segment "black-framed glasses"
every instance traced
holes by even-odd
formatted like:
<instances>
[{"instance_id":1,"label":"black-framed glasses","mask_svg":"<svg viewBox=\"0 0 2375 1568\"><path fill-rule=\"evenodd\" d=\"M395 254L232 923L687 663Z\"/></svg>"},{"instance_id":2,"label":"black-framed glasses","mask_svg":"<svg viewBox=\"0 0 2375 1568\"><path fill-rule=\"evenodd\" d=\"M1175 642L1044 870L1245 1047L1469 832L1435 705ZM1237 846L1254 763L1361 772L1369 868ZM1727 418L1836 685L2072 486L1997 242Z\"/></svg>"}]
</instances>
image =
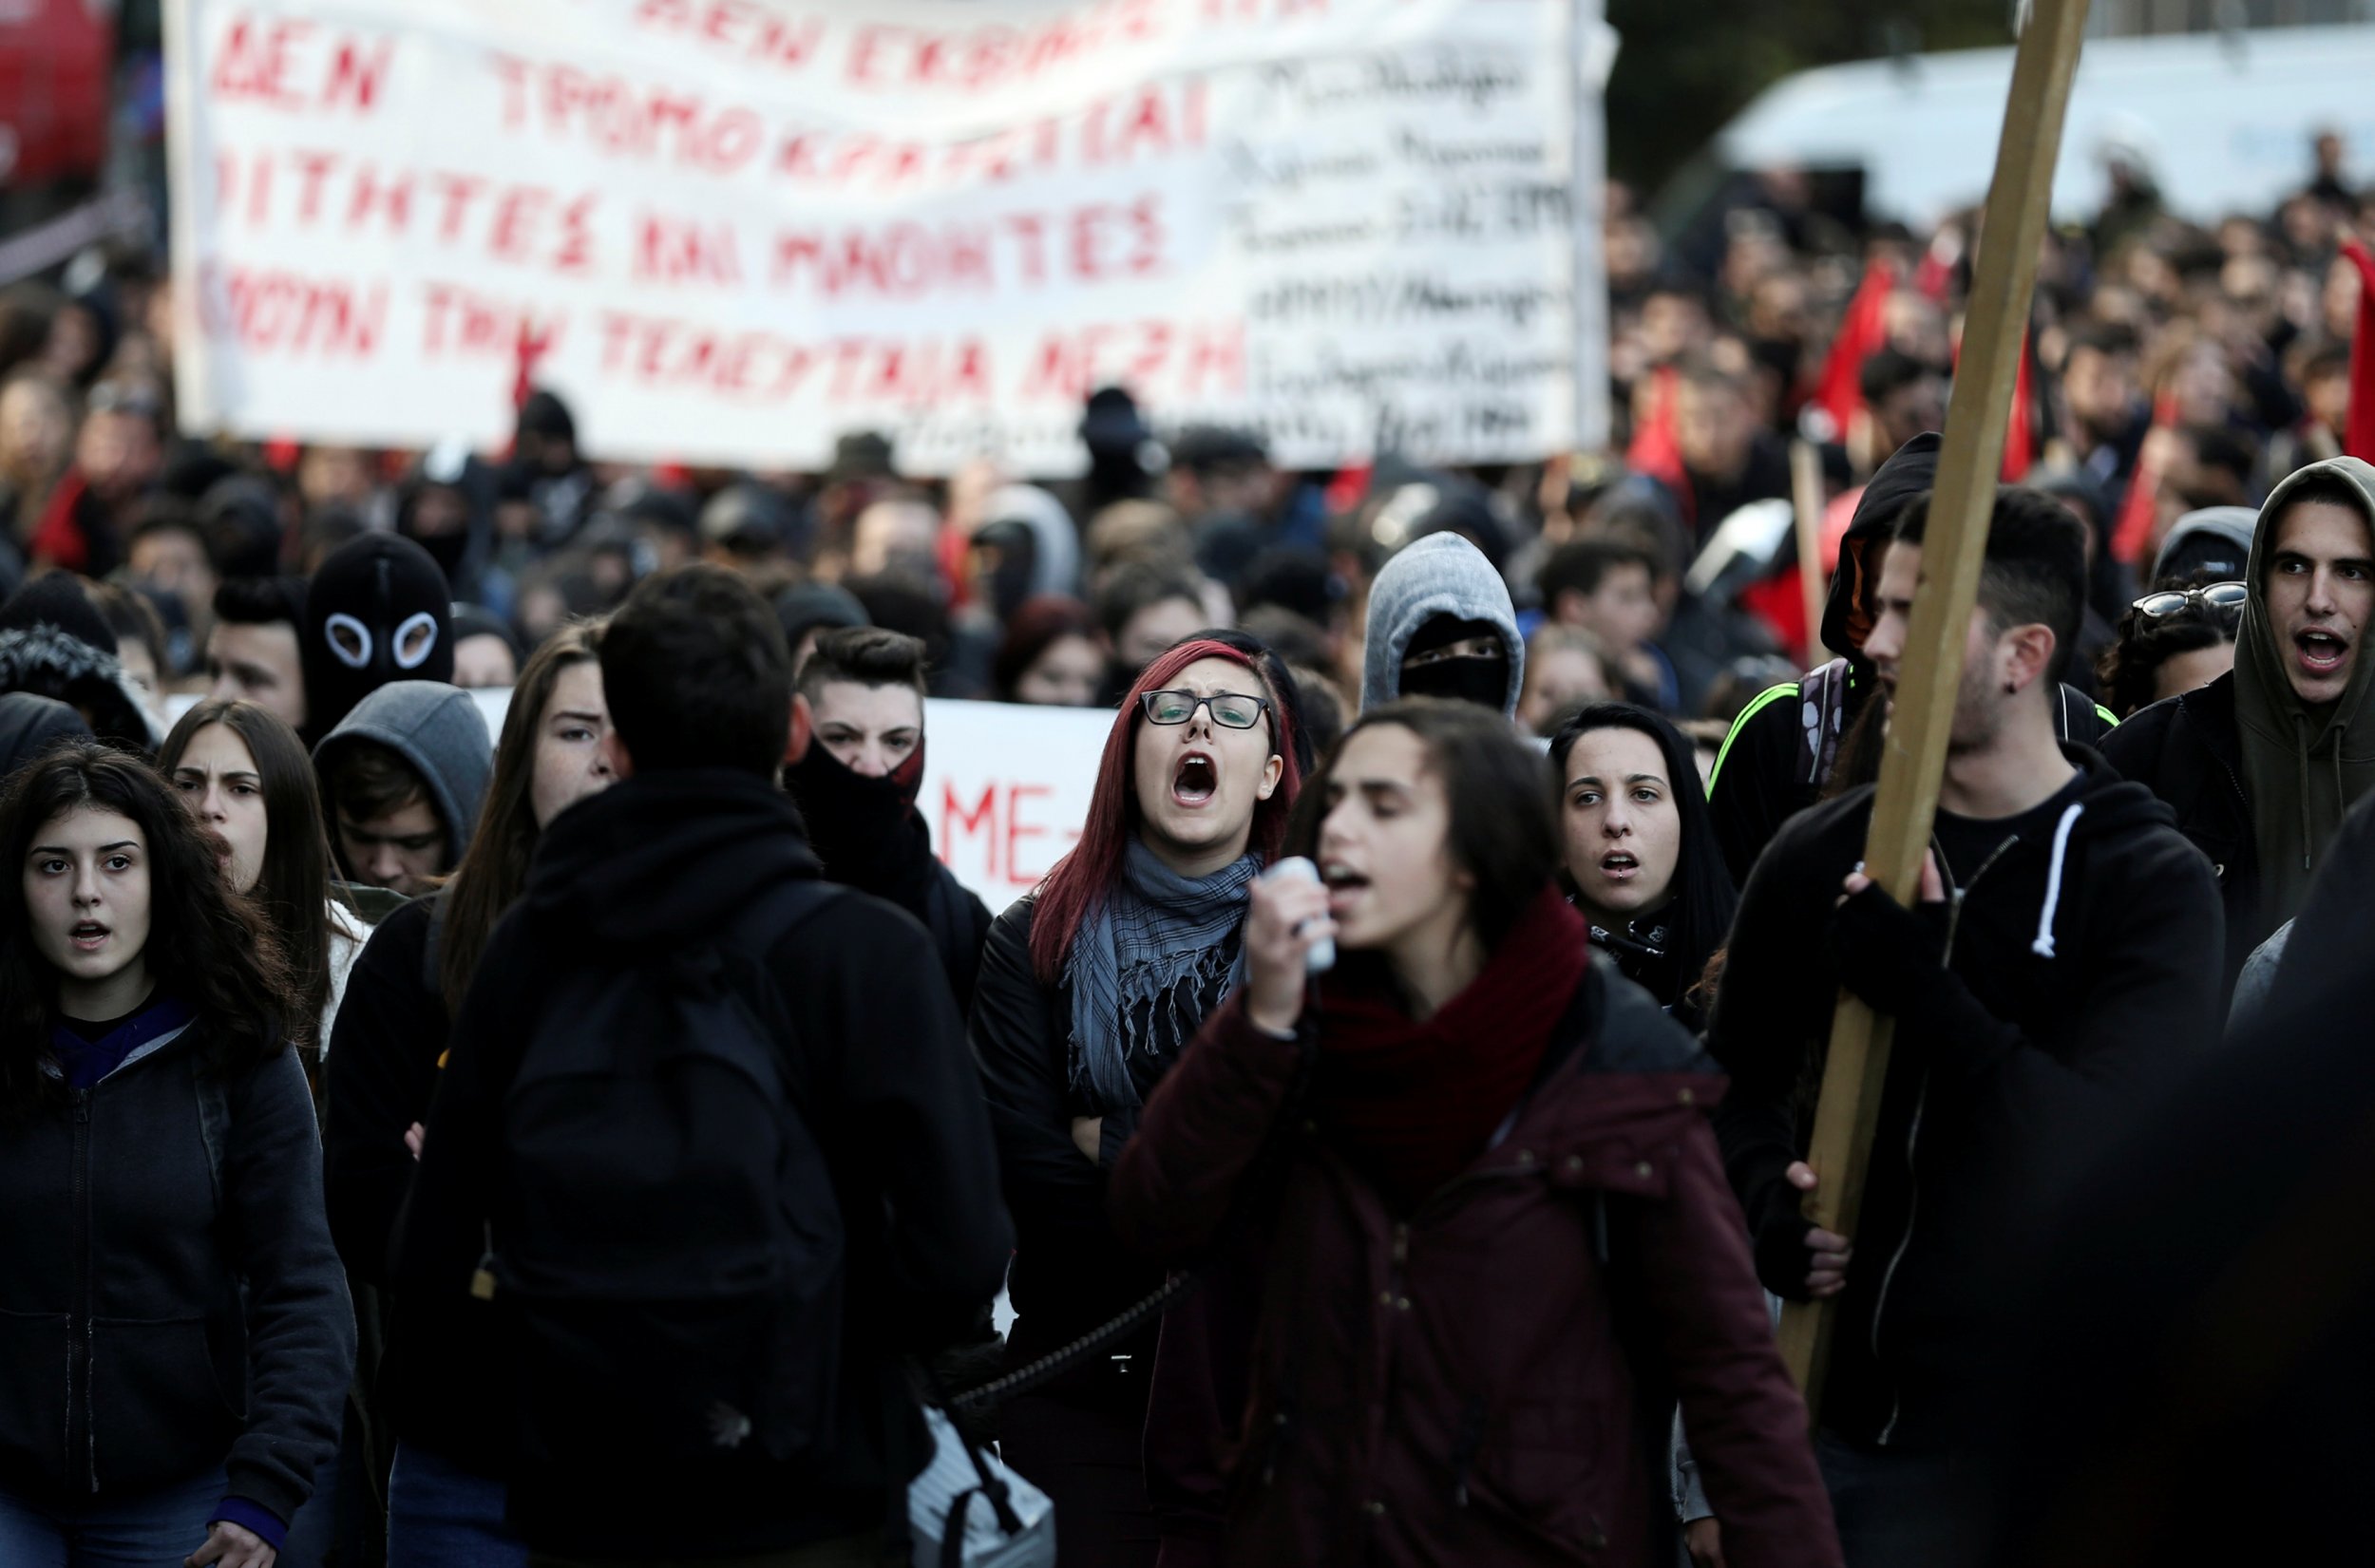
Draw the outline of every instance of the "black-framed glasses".
<instances>
[{"instance_id":1,"label":"black-framed glasses","mask_svg":"<svg viewBox=\"0 0 2375 1568\"><path fill-rule=\"evenodd\" d=\"M1160 726L1176 726L1188 723L1200 706L1207 708L1215 725L1240 730L1249 729L1261 723L1273 705L1264 697L1226 691L1206 695L1184 690L1158 690L1141 693L1141 702L1149 722Z\"/></svg>"},{"instance_id":2,"label":"black-framed glasses","mask_svg":"<svg viewBox=\"0 0 2375 1568\"><path fill-rule=\"evenodd\" d=\"M2223 619L2237 618L2249 595L2248 584L2237 580L2226 580L2190 589L2162 591L2147 595L2133 601L2131 608L2149 618L2157 619L2180 613L2190 605L2202 607Z\"/></svg>"}]
</instances>

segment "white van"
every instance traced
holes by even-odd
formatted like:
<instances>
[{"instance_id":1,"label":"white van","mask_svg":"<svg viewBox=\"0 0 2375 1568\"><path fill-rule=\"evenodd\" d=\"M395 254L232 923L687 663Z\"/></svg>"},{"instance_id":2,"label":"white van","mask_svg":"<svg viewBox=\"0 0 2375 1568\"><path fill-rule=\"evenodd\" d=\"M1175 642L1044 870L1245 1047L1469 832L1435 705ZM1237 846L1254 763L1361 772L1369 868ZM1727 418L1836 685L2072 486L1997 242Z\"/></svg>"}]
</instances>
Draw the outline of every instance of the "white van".
<instances>
[{"instance_id":1,"label":"white van","mask_svg":"<svg viewBox=\"0 0 2375 1568\"><path fill-rule=\"evenodd\" d=\"M2375 25L2090 40L2081 54L2056 176L2055 217L2084 219L2100 208L2107 186L2102 155L2114 145L2142 157L2171 211L2206 221L2236 212L2263 215L2312 175L2311 139L2332 129L2346 139L2347 179L2375 184ZM1793 165L1817 171L1861 168L1867 215L1920 225L1985 198L2009 86L2013 51L2006 47L1929 54L1817 68L1789 77L1764 91L1718 135L1717 161L1736 170Z\"/></svg>"}]
</instances>

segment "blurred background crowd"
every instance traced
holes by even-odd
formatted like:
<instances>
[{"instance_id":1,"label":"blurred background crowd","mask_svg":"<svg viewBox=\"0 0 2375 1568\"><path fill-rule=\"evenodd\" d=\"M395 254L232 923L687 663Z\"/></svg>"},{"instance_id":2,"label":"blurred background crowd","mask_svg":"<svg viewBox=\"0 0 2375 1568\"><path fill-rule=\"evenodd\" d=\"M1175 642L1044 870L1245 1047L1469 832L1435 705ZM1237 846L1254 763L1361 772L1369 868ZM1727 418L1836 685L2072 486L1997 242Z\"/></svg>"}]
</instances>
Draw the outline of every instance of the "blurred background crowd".
<instances>
[{"instance_id":1,"label":"blurred background crowd","mask_svg":"<svg viewBox=\"0 0 2375 1568\"><path fill-rule=\"evenodd\" d=\"M1696 725L1710 741L1755 693L1813 661L1791 507L1816 501L1829 555L1865 476L1906 439L1943 424L1976 233L1971 211L1921 230L1862 221L1806 175L1785 168L1740 172L1682 222L1655 222L1625 182L1611 181L1605 213L1616 431L1608 446L1519 466L1431 470L1396 460L1330 473L1279 469L1258 431L1179 425L1118 387L1096 391L1080 413L1087 472L1060 479L1003 471L986 458L945 479L912 475L887 437L849 434L823 473L620 465L580 444L566 399L522 384L514 439L502 450L390 450L211 440L176 431L172 282L153 243L109 239L0 293L0 592L50 568L92 578L135 675L149 690L256 695L254 652L223 627L269 623L303 595L291 584L352 538L390 529L426 547L460 607L460 680L500 686L566 619L614 606L642 575L696 557L727 562L771 595L794 641L821 628L869 621L923 638L936 695L1027 703L1110 704L1150 655L1201 625L1238 626L1271 644L1337 708L1358 701L1366 588L1384 559L1440 531L1472 538L1508 579L1529 644L1523 720L1538 729L1583 699L1628 695ZM2051 490L2090 524L2098 554L2082 682L2120 631L2176 520L2205 507L2251 507L2288 471L2344 448L2363 285L2346 241L2375 238L2375 155L2329 132L2302 144L2294 187L2212 223L2175 216L2144 151L2099 148L2106 198L2090 220L2055 225L2045 248L2004 474ZM1793 494L1793 444L1811 452L1820 495Z\"/></svg>"}]
</instances>

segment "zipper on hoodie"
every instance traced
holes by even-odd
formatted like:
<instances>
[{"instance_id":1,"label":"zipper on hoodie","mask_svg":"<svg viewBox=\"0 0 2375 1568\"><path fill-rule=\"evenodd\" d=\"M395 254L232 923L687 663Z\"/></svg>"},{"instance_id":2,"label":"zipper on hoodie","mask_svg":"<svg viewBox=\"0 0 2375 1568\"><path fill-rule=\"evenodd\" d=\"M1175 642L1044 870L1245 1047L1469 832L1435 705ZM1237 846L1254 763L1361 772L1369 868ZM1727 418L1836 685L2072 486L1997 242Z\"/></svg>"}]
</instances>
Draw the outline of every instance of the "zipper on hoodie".
<instances>
[{"instance_id":1,"label":"zipper on hoodie","mask_svg":"<svg viewBox=\"0 0 2375 1568\"><path fill-rule=\"evenodd\" d=\"M1909 1249L1918 1213L1920 1187L1914 1161L1927 1102L1928 1075L1925 1071L1906 1138L1909 1188L1909 1206L1906 1226L1887 1266L1876 1296L1868 1343L1876 1364L1881 1359L1880 1337L1883 1316L1892 1284ZM1949 886L1948 918L1941 967L1950 967L1965 900L1977 882L2021 841L2016 833L1998 845L1962 884ZM1902 1389L1892 1389L1890 1414L1875 1441L1884 1447L1889 1444L1902 1416ZM1929 845L1944 875L1952 869L1933 831Z\"/></svg>"},{"instance_id":2,"label":"zipper on hoodie","mask_svg":"<svg viewBox=\"0 0 2375 1568\"><path fill-rule=\"evenodd\" d=\"M89 1152L92 1087L78 1087L70 1090L72 1108L69 1181L70 1261L77 1286L75 1317L69 1328L69 1356L66 1370L66 1429L61 1442L69 1442L74 1419L78 1369L86 1411L86 1485L90 1492L97 1492L95 1412L89 1394L92 1360L95 1352L92 1331L92 1249L90 1232Z\"/></svg>"},{"instance_id":3,"label":"zipper on hoodie","mask_svg":"<svg viewBox=\"0 0 2375 1568\"><path fill-rule=\"evenodd\" d=\"M1471 1397L1464 1410L1452 1453L1454 1475L1452 1500L1455 1508L1466 1509L1470 1502L1468 1481L1482 1442L1485 1424L1485 1398L1479 1394Z\"/></svg>"}]
</instances>

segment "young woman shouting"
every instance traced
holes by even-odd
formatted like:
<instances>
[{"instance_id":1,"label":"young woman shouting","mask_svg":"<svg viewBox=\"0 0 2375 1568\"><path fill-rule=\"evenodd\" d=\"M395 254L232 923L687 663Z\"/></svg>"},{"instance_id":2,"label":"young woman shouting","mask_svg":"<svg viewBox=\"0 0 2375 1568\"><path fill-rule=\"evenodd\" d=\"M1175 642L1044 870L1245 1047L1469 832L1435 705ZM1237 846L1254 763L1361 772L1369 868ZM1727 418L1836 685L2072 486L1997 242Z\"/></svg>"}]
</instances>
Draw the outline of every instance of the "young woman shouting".
<instances>
[{"instance_id":1,"label":"young woman shouting","mask_svg":"<svg viewBox=\"0 0 2375 1568\"><path fill-rule=\"evenodd\" d=\"M259 916L224 883L214 840L145 762L87 741L55 751L19 776L0 802L0 836L17 878L14 897L0 897L0 1558L6 1563L271 1568L288 1526L335 1446L354 1351L353 1316L324 1216L318 1144L306 1081L285 1033L294 1001L276 942Z\"/></svg>"},{"instance_id":2,"label":"young woman shouting","mask_svg":"<svg viewBox=\"0 0 2375 1568\"><path fill-rule=\"evenodd\" d=\"M1157 656L1133 685L1112 728L1081 840L1038 889L994 922L980 963L971 1024L1018 1242L1009 1288L1018 1315L1008 1340L1008 1363L1017 1365L1069 1343L1162 1285L1163 1274L1115 1242L1105 1218L1106 1178L1150 1092L1239 977L1247 890L1282 841L1297 781L1292 718L1253 654L1222 640L1193 639ZM1106 1568L1152 1564L1159 1536L1139 1453L1148 1419L1155 1335L1150 1330L1000 1409L1000 1437L1010 1462L1055 1501L1061 1559Z\"/></svg>"},{"instance_id":3,"label":"young woman shouting","mask_svg":"<svg viewBox=\"0 0 2375 1568\"><path fill-rule=\"evenodd\" d=\"M1735 1564L1836 1564L1839 1553L1798 1400L1782 1367L1704 1110L1720 1092L1686 1036L1633 988L1607 984L1588 962L1583 923L1553 880L1561 860L1541 764L1491 710L1418 699L1366 714L1313 784L1293 842L1319 860L1324 885L1258 884L1246 928L1247 977L1156 1093L1113 1176L1112 1211L1120 1233L1162 1258L1187 1258L1214 1240L1265 1256L1251 1384L1223 1554L1230 1564L1604 1562L1645 1565L1675 1560L1663 1483L1668 1411L1680 1397ZM1323 936L1337 942L1339 967L1311 983L1305 954ZM1222 1227L1242 1200L1251 1224Z\"/></svg>"}]
</instances>

